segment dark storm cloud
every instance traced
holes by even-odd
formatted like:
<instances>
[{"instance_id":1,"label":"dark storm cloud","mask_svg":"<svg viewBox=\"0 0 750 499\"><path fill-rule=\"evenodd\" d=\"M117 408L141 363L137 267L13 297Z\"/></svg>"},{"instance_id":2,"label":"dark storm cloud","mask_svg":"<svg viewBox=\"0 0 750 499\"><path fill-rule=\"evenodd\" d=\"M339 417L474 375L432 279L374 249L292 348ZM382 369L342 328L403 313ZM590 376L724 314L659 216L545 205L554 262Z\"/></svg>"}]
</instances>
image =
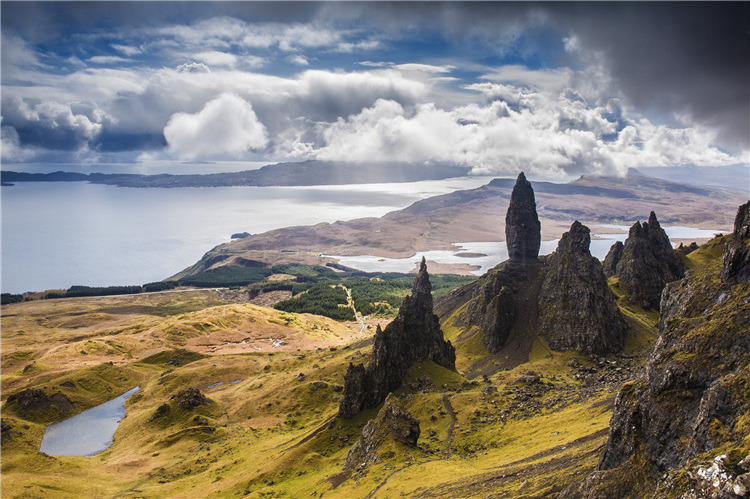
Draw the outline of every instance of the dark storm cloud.
<instances>
[{"instance_id":1,"label":"dark storm cloud","mask_svg":"<svg viewBox=\"0 0 750 499\"><path fill-rule=\"evenodd\" d=\"M665 2L655 4L627 3L574 5L569 11L560 6L552 7L585 47L603 52L611 73L632 104L639 107L655 106L666 111L686 112L700 122L718 128L725 142L739 144L747 150L750 136L750 2L674 3Z\"/></svg>"},{"instance_id":2,"label":"dark storm cloud","mask_svg":"<svg viewBox=\"0 0 750 499\"><path fill-rule=\"evenodd\" d=\"M576 61L554 41L554 36L576 38L581 49L601 56L617 87L632 105L642 109L653 108L665 114L685 115L703 124L717 129L726 147L736 150L750 148L750 2L563 2L541 3L514 2L378 3L364 4L329 4L322 11L322 16L378 26L395 37L417 27L433 26L446 36L469 43L492 43L498 54L519 56L533 60L535 54L542 65L554 62L575 66Z\"/></svg>"}]
</instances>

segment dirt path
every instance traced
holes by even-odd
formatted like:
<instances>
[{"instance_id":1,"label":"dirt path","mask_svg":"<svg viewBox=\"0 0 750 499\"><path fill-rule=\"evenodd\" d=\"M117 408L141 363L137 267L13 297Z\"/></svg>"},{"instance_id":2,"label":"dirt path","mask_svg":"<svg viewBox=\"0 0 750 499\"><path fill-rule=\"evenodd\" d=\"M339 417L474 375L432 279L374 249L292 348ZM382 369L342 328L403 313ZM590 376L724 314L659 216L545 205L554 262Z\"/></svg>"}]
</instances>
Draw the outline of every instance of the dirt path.
<instances>
[{"instance_id":1,"label":"dirt path","mask_svg":"<svg viewBox=\"0 0 750 499\"><path fill-rule=\"evenodd\" d=\"M357 321L360 325L360 329L359 333L361 334L365 332L367 326L362 315L356 310L353 299L351 295L351 290L343 285L337 285L346 291L347 297L347 302L349 306L353 311Z\"/></svg>"},{"instance_id":2,"label":"dirt path","mask_svg":"<svg viewBox=\"0 0 750 499\"><path fill-rule=\"evenodd\" d=\"M453 432L457 419L454 411L449 399L447 395L443 395L443 402L447 412L451 418L451 422L448 431L446 441L446 447L443 452L444 457L446 458L450 457L451 452L450 448L452 443Z\"/></svg>"}]
</instances>

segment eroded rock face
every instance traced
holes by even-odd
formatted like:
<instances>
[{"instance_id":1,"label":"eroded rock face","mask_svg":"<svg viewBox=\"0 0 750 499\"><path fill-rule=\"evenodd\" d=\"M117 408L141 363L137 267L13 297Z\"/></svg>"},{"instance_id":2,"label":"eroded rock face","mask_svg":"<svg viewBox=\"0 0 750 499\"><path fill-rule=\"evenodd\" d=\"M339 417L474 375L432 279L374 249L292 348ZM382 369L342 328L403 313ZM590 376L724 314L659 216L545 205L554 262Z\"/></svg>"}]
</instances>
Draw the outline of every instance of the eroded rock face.
<instances>
[{"instance_id":1,"label":"eroded rock face","mask_svg":"<svg viewBox=\"0 0 750 499\"><path fill-rule=\"evenodd\" d=\"M723 254L723 269L721 275L722 282L743 283L750 282L750 200L739 208L734 225L734 231L731 239L726 245Z\"/></svg>"},{"instance_id":2,"label":"eroded rock face","mask_svg":"<svg viewBox=\"0 0 750 499\"><path fill-rule=\"evenodd\" d=\"M548 269L543 281L539 298L539 331L549 342L551 348L555 350L575 350L582 353L601 355L623 349L627 326L617 306L615 296L608 287L601 263L589 253L590 233L589 228L576 221L562 237L555 252L548 259Z\"/></svg>"},{"instance_id":3,"label":"eroded rock face","mask_svg":"<svg viewBox=\"0 0 750 499\"><path fill-rule=\"evenodd\" d=\"M389 394L383 406L376 417L367 423L363 429L361 438L354 445L347 456L344 469L351 470L369 462L380 462L380 451L389 444L393 443L411 448L416 447L420 432L419 421L406 411L394 395Z\"/></svg>"},{"instance_id":4,"label":"eroded rock face","mask_svg":"<svg viewBox=\"0 0 750 499\"><path fill-rule=\"evenodd\" d=\"M618 277L623 288L631 295L630 299L635 304L645 309L658 309L662 291L667 283L682 279L686 269L683 259L672 247L668 237L660 225L653 210L648 221L644 223L636 222L630 229L614 274Z\"/></svg>"},{"instance_id":5,"label":"eroded rock face","mask_svg":"<svg viewBox=\"0 0 750 499\"><path fill-rule=\"evenodd\" d=\"M537 213L534 192L531 184L527 181L523 172L521 172L512 191L509 207L506 216L506 242L510 261L523 263L529 260L536 260L538 256L541 242L541 227Z\"/></svg>"},{"instance_id":6,"label":"eroded rock face","mask_svg":"<svg viewBox=\"0 0 750 499\"><path fill-rule=\"evenodd\" d=\"M641 378L624 386L618 395L610 425L610 435L599 464L599 470L609 470L624 465L635 453L643 457L635 462L645 462L649 474L655 477L684 465L694 457L742 438L736 431L737 421L748 411L750 396L746 388L750 382L750 333L750 288L745 284L728 284L716 279L723 268L717 261L675 283L668 284L662 299L658 338Z\"/></svg>"},{"instance_id":7,"label":"eroded rock face","mask_svg":"<svg viewBox=\"0 0 750 499\"><path fill-rule=\"evenodd\" d=\"M455 350L451 343L444 341L438 318L433 312L433 302L430 283L425 261L423 257L418 275L414 281L411 295L406 297L402 303L397 317L382 330L378 328L375 335L372 357L368 366L350 364L345 376L345 387L339 410L339 417L352 418L363 409L375 407L383 401L389 393L400 387L408 369L415 363L430 360L442 366L455 371Z\"/></svg>"}]
</instances>

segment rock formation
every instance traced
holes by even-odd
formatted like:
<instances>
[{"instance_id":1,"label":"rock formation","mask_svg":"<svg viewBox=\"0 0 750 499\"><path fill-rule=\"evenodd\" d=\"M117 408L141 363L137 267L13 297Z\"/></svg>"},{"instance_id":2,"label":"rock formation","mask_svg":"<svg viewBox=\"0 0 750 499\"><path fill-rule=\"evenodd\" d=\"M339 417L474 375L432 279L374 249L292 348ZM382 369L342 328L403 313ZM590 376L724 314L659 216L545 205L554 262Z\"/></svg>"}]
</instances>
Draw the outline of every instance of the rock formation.
<instances>
[{"instance_id":1,"label":"rock formation","mask_svg":"<svg viewBox=\"0 0 750 499\"><path fill-rule=\"evenodd\" d=\"M354 445L347 455L344 470L352 470L369 462L379 462L381 458L381 453L387 449L392 452L394 446L402 445L411 448L416 447L420 432L419 421L406 411L394 395L388 394L385 403L378 413L376 417L368 422L363 429L361 437Z\"/></svg>"},{"instance_id":2,"label":"rock formation","mask_svg":"<svg viewBox=\"0 0 750 499\"><path fill-rule=\"evenodd\" d=\"M509 257L512 262L524 263L528 260L536 260L538 256L541 242L541 226L537 215L534 192L531 183L527 181L523 172L521 172L512 191L509 207L506 216L506 241Z\"/></svg>"},{"instance_id":3,"label":"rock formation","mask_svg":"<svg viewBox=\"0 0 750 499\"><path fill-rule=\"evenodd\" d=\"M605 276L610 277L616 275L617 266L622 258L624 246L621 241L616 241L610 249L602 263Z\"/></svg>"},{"instance_id":4,"label":"rock formation","mask_svg":"<svg viewBox=\"0 0 750 499\"><path fill-rule=\"evenodd\" d=\"M399 310L397 317L382 330L378 327L376 331L371 361L368 366L351 364L344 376L345 386L339 410L339 416L346 418L354 417L363 409L375 407L383 401L389 393L399 388L409 368L415 363L430 360L442 366L455 371L455 350L450 342L444 341L438 318L433 312L433 302L429 277L424 257L410 295L404 299Z\"/></svg>"},{"instance_id":5,"label":"rock formation","mask_svg":"<svg viewBox=\"0 0 750 499\"><path fill-rule=\"evenodd\" d=\"M630 294L630 298L633 303L645 309L658 309L662 291L667 283L675 281L682 278L686 269L683 259L672 247L668 237L660 225L652 210L648 222L642 223L636 222L631 228L627 239L624 244L621 257L617 263L614 275L619 278L621 286Z\"/></svg>"},{"instance_id":6,"label":"rock formation","mask_svg":"<svg viewBox=\"0 0 750 499\"><path fill-rule=\"evenodd\" d=\"M551 348L555 350L575 350L582 353L603 355L623 349L627 327L616 303L616 298L609 288L600 261L590 254L590 229L575 220L568 232L564 233L555 252L548 259L548 266L539 297L539 331L549 342Z\"/></svg>"},{"instance_id":7,"label":"rock formation","mask_svg":"<svg viewBox=\"0 0 750 499\"><path fill-rule=\"evenodd\" d=\"M726 244L723 255L723 269L721 275L722 281L735 283L750 282L750 200L739 208L734 225L734 231L730 239Z\"/></svg>"},{"instance_id":8,"label":"rock formation","mask_svg":"<svg viewBox=\"0 0 750 499\"><path fill-rule=\"evenodd\" d=\"M181 391L177 394L170 397L180 406L188 410L192 410L196 407L203 405L207 405L211 403L211 400L201 393L199 389L192 387Z\"/></svg>"},{"instance_id":9,"label":"rock formation","mask_svg":"<svg viewBox=\"0 0 750 499\"><path fill-rule=\"evenodd\" d=\"M640 378L624 385L617 396L610 426L609 438L599 461L598 470L566 497L625 497L624 483L636 476L636 481L653 480L657 487L653 497L672 496L670 490L684 490L695 476L677 471L689 469L697 456L710 456L714 449L721 448L723 466L735 470L742 468L738 462L748 454L742 446L750 416L750 334L750 287L744 283L722 282L719 277L731 261L733 252L725 252L723 262L712 258L709 248L706 252L707 263L689 272L684 279L667 285L662 298L658 338ZM735 236L750 225L741 222ZM737 497L718 494L699 497Z\"/></svg>"}]
</instances>

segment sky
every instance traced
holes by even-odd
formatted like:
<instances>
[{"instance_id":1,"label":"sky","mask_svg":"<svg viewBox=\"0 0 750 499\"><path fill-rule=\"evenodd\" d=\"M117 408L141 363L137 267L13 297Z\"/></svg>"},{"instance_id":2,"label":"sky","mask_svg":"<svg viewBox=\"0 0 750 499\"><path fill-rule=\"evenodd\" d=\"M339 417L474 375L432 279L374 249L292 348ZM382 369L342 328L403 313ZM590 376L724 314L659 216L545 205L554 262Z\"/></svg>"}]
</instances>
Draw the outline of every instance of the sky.
<instances>
[{"instance_id":1,"label":"sky","mask_svg":"<svg viewBox=\"0 0 750 499\"><path fill-rule=\"evenodd\" d=\"M750 142L750 3L696 2L575 3L489 2L1 2L1 69L2 163L91 163L104 172L107 164L138 166L151 162L198 165L224 161L273 162L311 159L350 161L354 167L377 161L425 164L449 163L464 166L473 174L510 174L523 170L533 177L555 179L581 174L623 174L631 167L748 164Z\"/></svg>"}]
</instances>

